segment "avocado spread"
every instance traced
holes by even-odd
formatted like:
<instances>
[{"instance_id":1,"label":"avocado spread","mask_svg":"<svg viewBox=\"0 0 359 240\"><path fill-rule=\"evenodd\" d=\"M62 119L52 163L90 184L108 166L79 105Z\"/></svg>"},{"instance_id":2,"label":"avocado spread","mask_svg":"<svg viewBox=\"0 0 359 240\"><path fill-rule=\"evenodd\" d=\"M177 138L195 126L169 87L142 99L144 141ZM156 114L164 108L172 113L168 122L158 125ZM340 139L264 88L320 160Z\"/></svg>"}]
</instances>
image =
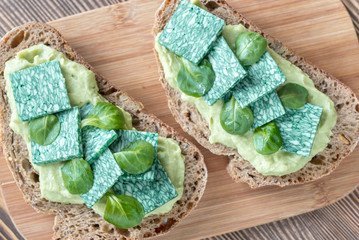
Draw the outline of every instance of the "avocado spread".
<instances>
[{"instance_id":1,"label":"avocado spread","mask_svg":"<svg viewBox=\"0 0 359 240\"><path fill-rule=\"evenodd\" d=\"M60 63L62 73L64 77L69 99L72 106L81 106L89 102L95 105L99 102L106 101L98 92L98 87L95 78L95 74L84 66L68 59L64 54L44 45L40 44L21 51L17 53L16 57L6 62L4 74L6 82L6 90L11 111L11 116L10 127L15 133L20 134L28 145L29 155L31 161L31 152L28 122L22 122L19 118L15 104L15 101L9 77L10 73L57 59ZM165 213L171 210L175 202L181 198L183 193L184 171L185 171L184 160L181 150L177 142L172 139L159 137L158 144L158 157L168 176L176 189L178 196L162 206L147 214L148 215ZM50 201L65 203L79 204L83 204L83 200L77 195L70 194L64 185L61 173L61 168L64 162L57 163L42 166L32 165L39 172L40 188L43 197ZM97 213L103 216L106 202L104 197L92 207ZM125 117L125 128L133 130L132 123L132 119L130 114L121 109Z\"/></svg>"},{"instance_id":2,"label":"avocado spread","mask_svg":"<svg viewBox=\"0 0 359 240\"><path fill-rule=\"evenodd\" d=\"M309 94L308 98L308 102L315 105L321 106L323 110L312 148L311 153L309 157L304 157L291 153L285 152L280 150L273 154L269 155L261 155L255 150L253 142L253 131L247 132L244 136L232 135L226 132L222 127L220 123L220 113L224 103L222 100L217 101L214 105L210 106L206 103L202 97L195 98L182 93L182 100L189 102L195 105L202 116L208 123L211 134L209 139L210 143L220 143L229 147L235 148L242 157L253 165L257 171L264 175L271 175L280 176L298 171L318 153L325 149L330 140L331 131L336 123L337 115L334 104L328 96L316 89L312 80L300 69L286 60L269 48L267 50L273 58L287 79L287 83L296 83L306 88ZM155 48L159 56L159 58L164 69L165 77L169 84L178 91L180 91L177 85L176 77L180 67L179 63L174 53L159 44L157 36L155 44ZM235 49L235 41L240 32L248 31L243 25L226 25L223 30L222 35L234 52Z\"/></svg>"}]
</instances>

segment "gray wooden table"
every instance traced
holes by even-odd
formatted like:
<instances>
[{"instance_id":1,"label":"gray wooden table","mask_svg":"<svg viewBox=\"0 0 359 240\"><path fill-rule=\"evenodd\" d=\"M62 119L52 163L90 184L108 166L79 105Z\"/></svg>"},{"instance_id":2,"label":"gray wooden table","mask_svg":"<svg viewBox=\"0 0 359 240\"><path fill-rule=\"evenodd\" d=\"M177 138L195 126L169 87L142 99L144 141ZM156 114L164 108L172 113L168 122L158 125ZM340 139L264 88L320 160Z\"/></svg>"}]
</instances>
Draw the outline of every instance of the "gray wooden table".
<instances>
[{"instance_id":1,"label":"gray wooden table","mask_svg":"<svg viewBox=\"0 0 359 240\"><path fill-rule=\"evenodd\" d=\"M304 214L287 219L258 226L239 231L211 237L210 239L222 240L237 239L321 239L325 240L330 239L359 239L359 187L355 191L343 199L329 206ZM38 1L20 0L16 1L6 0L0 0L0 38L12 28L29 21L39 21L46 22L67 16L83 12L121 2L121 0L84 0L50 1L52 0ZM17 231L10 218L2 207L3 206L0 195L0 239L12 239L14 238L23 239L20 233ZM342 0L352 18L354 25L359 36L359 0Z\"/></svg>"}]
</instances>

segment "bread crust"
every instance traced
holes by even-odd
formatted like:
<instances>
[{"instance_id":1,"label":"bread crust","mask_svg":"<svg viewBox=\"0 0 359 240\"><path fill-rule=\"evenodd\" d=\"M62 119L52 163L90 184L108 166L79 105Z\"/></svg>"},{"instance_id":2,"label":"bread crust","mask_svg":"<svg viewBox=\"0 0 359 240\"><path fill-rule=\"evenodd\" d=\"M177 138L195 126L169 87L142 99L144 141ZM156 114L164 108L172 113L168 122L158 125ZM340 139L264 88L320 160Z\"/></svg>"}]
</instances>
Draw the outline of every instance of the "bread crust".
<instances>
[{"instance_id":1,"label":"bread crust","mask_svg":"<svg viewBox=\"0 0 359 240\"><path fill-rule=\"evenodd\" d=\"M235 182L240 182L247 183L251 188L255 188L270 185L274 185L282 187L289 185L300 184L313 181L329 174L339 165L342 160L354 150L359 140L359 102L354 92L348 87L331 75L320 69L303 58L297 55L278 40L267 34L260 29L252 22L229 6L227 2L223 0L201 0L211 13L225 20L226 24L241 24L251 31L258 32L267 39L269 47L279 54L287 60L298 67L312 79L317 89L329 96L334 102L338 117L337 123L332 130L333 134L326 149L319 153L299 171L283 176L265 176L261 174L247 161L242 158L235 149L226 146L218 143L212 144L209 141L210 132L208 124L198 111L195 105L181 100L181 93L172 88L166 80L157 52L155 51L160 77L160 81L164 89L168 99L168 105L175 119L181 126L183 130L193 137L204 147L208 149L213 153L219 155L227 155L230 161L227 167L227 171ZM153 29L154 38L162 31L174 12L180 0L165 0L157 11Z\"/></svg>"},{"instance_id":2,"label":"bread crust","mask_svg":"<svg viewBox=\"0 0 359 240\"><path fill-rule=\"evenodd\" d=\"M178 135L175 131L153 115L146 113L142 104L129 97L126 93L112 86L85 61L67 42L57 30L44 23L32 22L15 28L5 35L0 41L0 89L1 93L0 106L0 138L2 142L3 151L10 170L19 188L23 194L25 201L29 204L39 213L56 214L53 239L139 239L152 237L164 234L172 229L197 205L203 194L207 180L207 170L202 155L196 146L184 138ZM174 206L171 211L165 214L153 215L145 218L139 226L125 230L117 228L103 220L103 218L84 205L63 204L48 201L41 197L38 174L34 169L29 161L27 147L21 136L14 133L9 126L11 113L6 94L4 74L5 62L14 57L19 51L41 43L47 45L65 54L69 59L82 64L95 73L99 91L109 102L119 106L131 114L133 121L133 126L140 131L156 132L161 136L173 139L178 142L185 159L185 169L184 192L182 197Z\"/></svg>"}]
</instances>

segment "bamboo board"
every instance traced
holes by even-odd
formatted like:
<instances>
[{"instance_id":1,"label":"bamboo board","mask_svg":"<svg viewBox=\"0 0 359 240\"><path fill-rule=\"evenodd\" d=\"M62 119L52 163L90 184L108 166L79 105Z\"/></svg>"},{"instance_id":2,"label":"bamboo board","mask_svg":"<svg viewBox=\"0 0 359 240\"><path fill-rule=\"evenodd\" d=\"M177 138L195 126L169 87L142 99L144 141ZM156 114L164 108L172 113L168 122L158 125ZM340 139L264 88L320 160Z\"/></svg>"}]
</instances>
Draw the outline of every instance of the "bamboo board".
<instances>
[{"instance_id":1,"label":"bamboo board","mask_svg":"<svg viewBox=\"0 0 359 240\"><path fill-rule=\"evenodd\" d=\"M165 95L159 83L156 63L152 52L153 42L151 31L154 15L161 2L160 0L133 0L127 3L123 3L73 16L51 22L81 55L114 85L123 89L144 104L148 112L153 113L187 137L174 120L168 109ZM225 170L228 160L224 157L216 156L201 148L206 160L209 173L207 189L198 207L174 230L163 238L170 239L189 239L200 238L246 228L310 211L325 206L344 196L356 187L359 180L357 172L359 152L355 151L351 156L344 160L340 167L331 175L313 183L281 189L276 187L266 187L252 191L246 184L234 184ZM359 50L354 30L346 11L340 1L326 0L309 1L291 0L229 0L228 2L236 9L244 14L268 33L276 37L318 66L326 70L350 86L358 95L359 91L357 60L359 60ZM32 208L26 205L7 168L3 166L0 170L0 180L3 197L8 210L20 232L28 239L50 239L52 232L53 217L36 214ZM0 163L5 164L3 157Z\"/></svg>"}]
</instances>

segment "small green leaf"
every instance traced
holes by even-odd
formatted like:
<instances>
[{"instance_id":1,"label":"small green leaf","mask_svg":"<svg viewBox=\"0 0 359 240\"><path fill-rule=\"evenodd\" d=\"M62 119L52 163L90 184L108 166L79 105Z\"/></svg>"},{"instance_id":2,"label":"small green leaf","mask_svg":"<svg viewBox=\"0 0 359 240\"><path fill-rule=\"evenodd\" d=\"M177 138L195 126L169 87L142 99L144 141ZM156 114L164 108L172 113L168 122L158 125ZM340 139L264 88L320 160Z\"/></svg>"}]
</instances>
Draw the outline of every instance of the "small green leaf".
<instances>
[{"instance_id":1,"label":"small green leaf","mask_svg":"<svg viewBox=\"0 0 359 240\"><path fill-rule=\"evenodd\" d=\"M177 75L177 81L178 85L182 92L190 96L199 97L204 95L212 88L215 78L215 74L209 61L205 59L198 65L195 64L183 58L179 57L178 58L180 61L180 69Z\"/></svg>"},{"instance_id":2,"label":"small green leaf","mask_svg":"<svg viewBox=\"0 0 359 240\"><path fill-rule=\"evenodd\" d=\"M96 104L96 105L85 119L82 120L82 127L89 126L94 126L103 129L108 130L119 129L123 128L125 121L124 116L121 110L114 105L107 102L100 102Z\"/></svg>"},{"instance_id":3,"label":"small green leaf","mask_svg":"<svg viewBox=\"0 0 359 240\"><path fill-rule=\"evenodd\" d=\"M40 145L48 145L50 144L56 139L60 132L61 127L61 123L55 115L46 115L46 116L32 120L29 125L30 138L36 143Z\"/></svg>"},{"instance_id":4,"label":"small green leaf","mask_svg":"<svg viewBox=\"0 0 359 240\"><path fill-rule=\"evenodd\" d=\"M154 160L155 154L155 150L152 144L146 141L142 140L136 140L130 144L120 152L113 154L116 160L120 167L130 174L140 174L146 172L152 165Z\"/></svg>"},{"instance_id":5,"label":"small green leaf","mask_svg":"<svg viewBox=\"0 0 359 240\"><path fill-rule=\"evenodd\" d=\"M232 96L230 100L224 104L224 105L220 113L220 122L223 129L227 132L234 135L242 135L249 131L253 123L253 114L250 108L249 107L241 108L235 98Z\"/></svg>"},{"instance_id":6,"label":"small green leaf","mask_svg":"<svg viewBox=\"0 0 359 240\"><path fill-rule=\"evenodd\" d=\"M254 145L257 152L263 155L268 155L272 154L276 152L281 148L282 144L282 138L280 134L280 131L275 122L271 122L255 129L254 134Z\"/></svg>"},{"instance_id":7,"label":"small green leaf","mask_svg":"<svg viewBox=\"0 0 359 240\"><path fill-rule=\"evenodd\" d=\"M251 65L255 63L259 60L266 50L267 46L267 40L259 34L255 32L243 32L238 35L238 36L236 40L236 54L238 58L242 65L247 66Z\"/></svg>"},{"instance_id":8,"label":"small green leaf","mask_svg":"<svg viewBox=\"0 0 359 240\"><path fill-rule=\"evenodd\" d=\"M303 87L297 84L293 83L289 83L285 85L278 91L278 93L279 97L284 107L295 109L303 107L307 101L308 95L308 91Z\"/></svg>"},{"instance_id":9,"label":"small green leaf","mask_svg":"<svg viewBox=\"0 0 359 240\"><path fill-rule=\"evenodd\" d=\"M104 219L108 222L118 227L118 228L125 229L137 226L141 223L145 215L144 209L141 203L135 198L130 196L124 195L117 195L110 192L106 193L107 200L104 215Z\"/></svg>"},{"instance_id":10,"label":"small green leaf","mask_svg":"<svg viewBox=\"0 0 359 240\"><path fill-rule=\"evenodd\" d=\"M92 187L94 182L93 173L90 164L82 158L70 160L65 163L65 165L61 169L63 181L66 188L71 194L84 194L88 192Z\"/></svg>"}]
</instances>

